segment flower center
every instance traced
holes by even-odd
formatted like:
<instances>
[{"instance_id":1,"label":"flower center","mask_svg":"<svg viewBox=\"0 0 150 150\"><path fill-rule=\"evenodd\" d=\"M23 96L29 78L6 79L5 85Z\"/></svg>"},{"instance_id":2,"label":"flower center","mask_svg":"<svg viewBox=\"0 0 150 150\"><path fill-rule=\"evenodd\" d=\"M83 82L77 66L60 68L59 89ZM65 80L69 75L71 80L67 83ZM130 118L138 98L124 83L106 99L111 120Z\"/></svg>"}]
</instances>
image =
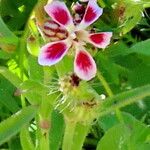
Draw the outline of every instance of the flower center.
<instances>
[{"instance_id":1,"label":"flower center","mask_svg":"<svg viewBox=\"0 0 150 150\"><path fill-rule=\"evenodd\" d=\"M69 74L68 73L65 77L61 78L59 82L60 86L60 91L64 93L65 95L74 91L74 89L76 89L78 87L81 80L73 73Z\"/></svg>"},{"instance_id":2,"label":"flower center","mask_svg":"<svg viewBox=\"0 0 150 150\"><path fill-rule=\"evenodd\" d=\"M77 38L76 34L74 32L70 34L70 36L73 40Z\"/></svg>"}]
</instances>

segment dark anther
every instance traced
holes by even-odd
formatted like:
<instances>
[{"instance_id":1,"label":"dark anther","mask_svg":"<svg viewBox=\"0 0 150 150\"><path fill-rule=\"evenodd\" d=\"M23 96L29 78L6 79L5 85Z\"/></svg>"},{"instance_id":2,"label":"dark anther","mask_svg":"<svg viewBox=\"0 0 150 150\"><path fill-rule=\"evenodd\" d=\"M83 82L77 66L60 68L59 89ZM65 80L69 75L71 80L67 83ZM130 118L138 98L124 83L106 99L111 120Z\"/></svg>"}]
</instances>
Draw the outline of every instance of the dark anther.
<instances>
[{"instance_id":1,"label":"dark anther","mask_svg":"<svg viewBox=\"0 0 150 150\"><path fill-rule=\"evenodd\" d=\"M80 83L81 79L73 73L71 76L71 80L70 81L73 87L74 86L79 86L79 81Z\"/></svg>"}]
</instances>

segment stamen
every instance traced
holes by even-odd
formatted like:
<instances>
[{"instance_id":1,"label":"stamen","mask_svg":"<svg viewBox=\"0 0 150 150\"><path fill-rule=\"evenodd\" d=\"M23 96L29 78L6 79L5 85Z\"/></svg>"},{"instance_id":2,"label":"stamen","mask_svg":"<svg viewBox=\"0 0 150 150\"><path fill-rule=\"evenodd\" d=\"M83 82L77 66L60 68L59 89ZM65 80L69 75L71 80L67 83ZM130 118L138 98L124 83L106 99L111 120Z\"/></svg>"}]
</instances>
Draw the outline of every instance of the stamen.
<instances>
[{"instance_id":1,"label":"stamen","mask_svg":"<svg viewBox=\"0 0 150 150\"><path fill-rule=\"evenodd\" d=\"M70 36L72 39L76 39L76 34L74 32L70 34Z\"/></svg>"}]
</instances>

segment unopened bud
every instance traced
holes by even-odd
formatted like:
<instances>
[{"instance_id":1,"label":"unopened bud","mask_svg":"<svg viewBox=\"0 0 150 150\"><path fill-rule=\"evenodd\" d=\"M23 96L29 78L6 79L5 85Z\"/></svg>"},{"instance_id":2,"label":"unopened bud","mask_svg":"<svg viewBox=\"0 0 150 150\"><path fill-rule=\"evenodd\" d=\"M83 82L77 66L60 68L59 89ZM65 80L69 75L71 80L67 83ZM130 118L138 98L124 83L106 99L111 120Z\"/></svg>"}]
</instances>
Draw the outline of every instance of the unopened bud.
<instances>
[{"instance_id":1,"label":"unopened bud","mask_svg":"<svg viewBox=\"0 0 150 150\"><path fill-rule=\"evenodd\" d=\"M85 7L81 4L79 4L78 2L74 4L72 8L72 9L75 13L82 14L85 12Z\"/></svg>"},{"instance_id":2,"label":"unopened bud","mask_svg":"<svg viewBox=\"0 0 150 150\"><path fill-rule=\"evenodd\" d=\"M38 40L33 36L31 35L27 40L27 49L30 54L34 56L38 56L40 47L39 44Z\"/></svg>"}]
</instances>

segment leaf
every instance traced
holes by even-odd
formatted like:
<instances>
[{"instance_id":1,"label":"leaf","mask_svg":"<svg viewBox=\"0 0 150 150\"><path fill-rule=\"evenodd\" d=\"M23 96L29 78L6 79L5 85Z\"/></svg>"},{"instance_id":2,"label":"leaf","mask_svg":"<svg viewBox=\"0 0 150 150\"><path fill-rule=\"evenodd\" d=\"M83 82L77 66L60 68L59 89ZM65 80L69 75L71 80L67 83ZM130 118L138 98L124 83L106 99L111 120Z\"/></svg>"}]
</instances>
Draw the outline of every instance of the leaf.
<instances>
[{"instance_id":1,"label":"leaf","mask_svg":"<svg viewBox=\"0 0 150 150\"><path fill-rule=\"evenodd\" d=\"M21 143L20 145L20 140L18 136L15 136L15 138L12 138L9 142L9 149L12 150L22 150Z\"/></svg>"},{"instance_id":2,"label":"leaf","mask_svg":"<svg viewBox=\"0 0 150 150\"><path fill-rule=\"evenodd\" d=\"M27 128L23 128L20 133L20 137L22 149L25 150L34 150L34 146L32 142L32 140L30 136L30 134Z\"/></svg>"},{"instance_id":3,"label":"leaf","mask_svg":"<svg viewBox=\"0 0 150 150\"><path fill-rule=\"evenodd\" d=\"M16 97L12 96L14 95L14 92L16 88L7 80L2 76L0 74L0 103L7 108L10 112L14 113L19 110L20 106L19 108L19 104L20 100Z\"/></svg>"},{"instance_id":4,"label":"leaf","mask_svg":"<svg viewBox=\"0 0 150 150\"><path fill-rule=\"evenodd\" d=\"M0 59L6 60L10 58L12 56L10 54L4 51L0 51Z\"/></svg>"},{"instance_id":5,"label":"leaf","mask_svg":"<svg viewBox=\"0 0 150 150\"><path fill-rule=\"evenodd\" d=\"M0 67L0 74L1 74L15 86L15 87L19 87L19 86L22 82L20 78L16 75L14 74L6 68L1 66Z\"/></svg>"},{"instance_id":6,"label":"leaf","mask_svg":"<svg viewBox=\"0 0 150 150\"><path fill-rule=\"evenodd\" d=\"M10 0L12 1L8 0L1 0L0 3L0 13L2 17L8 17L10 18L6 20L7 25L12 29L16 31L23 28L26 23L31 11L32 11L33 8L37 1L38 0L33 0L29 2L30 1L24 0Z\"/></svg>"},{"instance_id":7,"label":"leaf","mask_svg":"<svg viewBox=\"0 0 150 150\"><path fill-rule=\"evenodd\" d=\"M111 128L119 123L119 121L116 115L117 114L110 114L99 118L98 121L99 126L105 131L109 130ZM123 117L124 124L125 122L127 124L132 122L136 120L136 118L135 118L130 114L125 112L121 112L121 116Z\"/></svg>"},{"instance_id":8,"label":"leaf","mask_svg":"<svg viewBox=\"0 0 150 150\"><path fill-rule=\"evenodd\" d=\"M14 33L10 31L3 21L1 17L0 18L0 43L4 42L7 43L17 45L18 42L18 38L13 34ZM2 41L1 42L1 38L8 38L6 39Z\"/></svg>"},{"instance_id":9,"label":"leaf","mask_svg":"<svg viewBox=\"0 0 150 150\"><path fill-rule=\"evenodd\" d=\"M126 44L124 42L120 41L116 43L111 45L107 48L105 50L103 53L108 55L110 57L114 57L112 58L119 56L120 55L124 55L128 52L128 48Z\"/></svg>"},{"instance_id":10,"label":"leaf","mask_svg":"<svg viewBox=\"0 0 150 150\"><path fill-rule=\"evenodd\" d=\"M55 65L56 67L57 72L59 76L59 77L63 77L65 75L70 72L73 72L72 68L73 70L73 61L72 57L65 56L62 61L61 61Z\"/></svg>"},{"instance_id":11,"label":"leaf","mask_svg":"<svg viewBox=\"0 0 150 150\"><path fill-rule=\"evenodd\" d=\"M42 82L44 78L43 67L38 64L38 61L36 57L30 56L28 57L28 61L29 69L28 70L30 79L38 82Z\"/></svg>"},{"instance_id":12,"label":"leaf","mask_svg":"<svg viewBox=\"0 0 150 150\"><path fill-rule=\"evenodd\" d=\"M126 149L124 142L125 144L128 139L130 135L130 132L128 127L123 124L118 124L112 128L105 133L105 134L99 142L97 147L96 150L110 150L108 149L115 150L127 150L127 147Z\"/></svg>"},{"instance_id":13,"label":"leaf","mask_svg":"<svg viewBox=\"0 0 150 150\"><path fill-rule=\"evenodd\" d=\"M124 27L122 29L122 34L126 34L128 32L141 20L142 16L142 5L134 3L127 3L125 14L124 17L125 15L125 20L123 25L120 25ZM131 8L132 6L132 10Z\"/></svg>"},{"instance_id":14,"label":"leaf","mask_svg":"<svg viewBox=\"0 0 150 150\"><path fill-rule=\"evenodd\" d=\"M28 100L31 104L36 105L40 104L42 100L43 95L47 92L48 93L47 89L41 84L35 81L29 80L28 80L24 82L18 87L20 91L21 90L22 91L22 95L24 95Z\"/></svg>"},{"instance_id":15,"label":"leaf","mask_svg":"<svg viewBox=\"0 0 150 150\"><path fill-rule=\"evenodd\" d=\"M150 56L150 39L147 40L143 41L142 41L135 44L130 48L128 54L131 53L135 52L136 53L142 54Z\"/></svg>"},{"instance_id":16,"label":"leaf","mask_svg":"<svg viewBox=\"0 0 150 150\"><path fill-rule=\"evenodd\" d=\"M108 149L115 150L126 150L131 149L133 150L138 149L139 145L143 145L144 148L146 145L146 143L149 145L149 143L147 143L146 140L150 133L150 129L146 126L140 122L138 121L133 120L132 122L125 124L118 124L108 130L99 142L97 148L97 150L104 150Z\"/></svg>"},{"instance_id":17,"label":"leaf","mask_svg":"<svg viewBox=\"0 0 150 150\"><path fill-rule=\"evenodd\" d=\"M102 103L104 104L100 105L99 111L99 115L102 116L107 114L115 110L117 109L115 108L121 108L131 104L139 100L143 99L148 96L150 96L150 86L149 84L141 87L140 87L124 92L118 94L113 96L113 97L108 98Z\"/></svg>"},{"instance_id":18,"label":"leaf","mask_svg":"<svg viewBox=\"0 0 150 150\"><path fill-rule=\"evenodd\" d=\"M136 67L131 70L128 75L128 81L133 88L136 87L148 84L149 82L150 84L150 65L146 64L146 65L143 63L140 64Z\"/></svg>"},{"instance_id":19,"label":"leaf","mask_svg":"<svg viewBox=\"0 0 150 150\"><path fill-rule=\"evenodd\" d=\"M38 109L36 108L38 107L32 106L28 106L30 107L26 107L21 110L7 119L0 123L0 144L2 144L8 140L17 133L30 121L32 120L35 115Z\"/></svg>"},{"instance_id":20,"label":"leaf","mask_svg":"<svg viewBox=\"0 0 150 150\"><path fill-rule=\"evenodd\" d=\"M50 149L55 150L59 150L59 149L62 139L64 131L65 124L64 121L62 114L59 113L55 111L53 111L51 121L51 126L52 124L51 129L49 134L50 136L49 135L50 139Z\"/></svg>"},{"instance_id":21,"label":"leaf","mask_svg":"<svg viewBox=\"0 0 150 150\"><path fill-rule=\"evenodd\" d=\"M119 82L119 76L117 75L119 75L116 67L114 63L104 55L100 53L99 54L98 56L97 54L97 59L98 69L102 71L102 73L104 69L107 73L108 79L112 80L110 81L116 84L120 83Z\"/></svg>"},{"instance_id":22,"label":"leaf","mask_svg":"<svg viewBox=\"0 0 150 150\"><path fill-rule=\"evenodd\" d=\"M139 144L136 146L136 150L149 150L150 148L150 144L148 143L143 143L145 144L141 143L143 144Z\"/></svg>"}]
</instances>

